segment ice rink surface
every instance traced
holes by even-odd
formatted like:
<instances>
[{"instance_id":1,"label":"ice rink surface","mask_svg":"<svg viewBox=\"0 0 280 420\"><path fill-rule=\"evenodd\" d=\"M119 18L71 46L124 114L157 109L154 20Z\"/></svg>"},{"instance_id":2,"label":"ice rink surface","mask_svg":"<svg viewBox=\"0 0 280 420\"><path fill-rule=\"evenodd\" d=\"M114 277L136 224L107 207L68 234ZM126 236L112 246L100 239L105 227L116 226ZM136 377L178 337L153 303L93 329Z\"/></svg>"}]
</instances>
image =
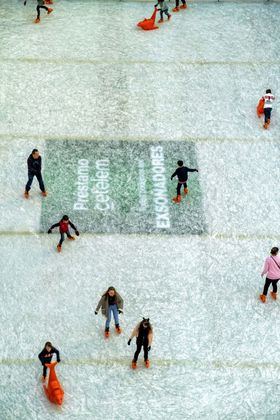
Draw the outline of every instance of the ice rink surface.
<instances>
[{"instance_id":1,"label":"ice rink surface","mask_svg":"<svg viewBox=\"0 0 280 420\"><path fill-rule=\"evenodd\" d=\"M175 419L280 420L280 363L279 302L260 303L257 299L264 283L260 276L263 261L271 247L279 245L279 193L279 102L276 98L270 129L265 132L255 113L256 102L268 87L279 97L280 4L274 3L192 3L187 11L179 13L157 31L145 32L137 29L135 24L152 13L152 4L80 1L56 1L51 16L42 15L41 25L33 25L35 2L29 1L24 8L21 2L0 0L0 160L0 239L1 288L0 369L0 419ZM178 141L194 143L206 229L202 235L128 234L92 234L85 230L75 243L65 243L62 254L58 255L55 248L59 234L44 235L41 222L42 202L35 180L29 202L22 198L26 177L26 159L34 147L38 147L43 157L48 156L50 141L58 142L57 155L63 157L63 140L77 141L77 154L80 142L86 141L90 150L95 141L126 141L161 142ZM66 393L64 405L59 410L47 401L40 382L41 368L37 356L47 339L60 349L62 361L56 370ZM94 309L103 291L113 284L124 298L123 334L119 337L113 334L107 343L103 340L104 319L94 316ZM129 369L136 343L126 344L132 329L142 316L149 316L154 327L154 341L150 355L151 369L144 369L141 354L137 371ZM62 177L60 184L68 188L69 180ZM183 201L181 209L187 208L188 202ZM174 170L179 157L174 155Z\"/></svg>"}]
</instances>

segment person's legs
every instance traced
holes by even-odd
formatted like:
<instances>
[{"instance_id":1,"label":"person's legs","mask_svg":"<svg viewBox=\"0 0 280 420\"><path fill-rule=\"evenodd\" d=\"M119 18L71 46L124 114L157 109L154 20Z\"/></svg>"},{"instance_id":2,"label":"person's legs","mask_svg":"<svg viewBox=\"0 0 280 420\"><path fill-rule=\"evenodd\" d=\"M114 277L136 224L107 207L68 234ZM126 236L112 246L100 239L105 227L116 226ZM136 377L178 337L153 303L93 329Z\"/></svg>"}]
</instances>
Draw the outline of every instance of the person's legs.
<instances>
[{"instance_id":1,"label":"person's legs","mask_svg":"<svg viewBox=\"0 0 280 420\"><path fill-rule=\"evenodd\" d=\"M39 186L42 192L45 192L45 188L41 173L37 174L36 175L37 179L39 184Z\"/></svg>"},{"instance_id":2,"label":"person's legs","mask_svg":"<svg viewBox=\"0 0 280 420\"><path fill-rule=\"evenodd\" d=\"M63 232L60 233L61 237L59 242L59 246L61 246L65 238L64 236L65 236Z\"/></svg>"},{"instance_id":3,"label":"person's legs","mask_svg":"<svg viewBox=\"0 0 280 420\"><path fill-rule=\"evenodd\" d=\"M148 343L144 343L143 347L144 353L144 361L146 362L148 359Z\"/></svg>"},{"instance_id":4,"label":"person's legs","mask_svg":"<svg viewBox=\"0 0 280 420\"><path fill-rule=\"evenodd\" d=\"M118 326L119 326L119 322L118 309L116 304L115 304L111 306L111 310L112 310L115 322L115 325Z\"/></svg>"},{"instance_id":5,"label":"person's legs","mask_svg":"<svg viewBox=\"0 0 280 420\"><path fill-rule=\"evenodd\" d=\"M277 282L280 280L272 280L273 293L277 293Z\"/></svg>"},{"instance_id":6,"label":"person's legs","mask_svg":"<svg viewBox=\"0 0 280 420\"><path fill-rule=\"evenodd\" d=\"M267 296L268 291L269 287L272 282L273 281L267 278L266 279L266 280L263 291L263 295L266 296Z\"/></svg>"},{"instance_id":7,"label":"person's legs","mask_svg":"<svg viewBox=\"0 0 280 420\"><path fill-rule=\"evenodd\" d=\"M177 187L177 196L181 195L181 188L182 184L178 182Z\"/></svg>"},{"instance_id":8,"label":"person's legs","mask_svg":"<svg viewBox=\"0 0 280 420\"><path fill-rule=\"evenodd\" d=\"M28 174L28 181L25 188L25 189L27 193L30 189L33 181L34 175L35 174L29 173Z\"/></svg>"},{"instance_id":9,"label":"person's legs","mask_svg":"<svg viewBox=\"0 0 280 420\"><path fill-rule=\"evenodd\" d=\"M106 320L105 327L106 330L108 330L110 325L111 320L111 316L112 306L114 305L109 305L108 312L108 316Z\"/></svg>"},{"instance_id":10,"label":"person's legs","mask_svg":"<svg viewBox=\"0 0 280 420\"><path fill-rule=\"evenodd\" d=\"M273 109L269 108L264 108L264 113L265 121L263 122L268 123L270 121L271 115L271 110Z\"/></svg>"},{"instance_id":11,"label":"person's legs","mask_svg":"<svg viewBox=\"0 0 280 420\"><path fill-rule=\"evenodd\" d=\"M43 377L46 378L47 372L47 368L44 364L43 369Z\"/></svg>"},{"instance_id":12,"label":"person's legs","mask_svg":"<svg viewBox=\"0 0 280 420\"><path fill-rule=\"evenodd\" d=\"M136 351L134 355L133 362L135 362L136 363L138 359L138 357L141 351L142 345L142 343L136 342L137 346L137 347Z\"/></svg>"}]
</instances>

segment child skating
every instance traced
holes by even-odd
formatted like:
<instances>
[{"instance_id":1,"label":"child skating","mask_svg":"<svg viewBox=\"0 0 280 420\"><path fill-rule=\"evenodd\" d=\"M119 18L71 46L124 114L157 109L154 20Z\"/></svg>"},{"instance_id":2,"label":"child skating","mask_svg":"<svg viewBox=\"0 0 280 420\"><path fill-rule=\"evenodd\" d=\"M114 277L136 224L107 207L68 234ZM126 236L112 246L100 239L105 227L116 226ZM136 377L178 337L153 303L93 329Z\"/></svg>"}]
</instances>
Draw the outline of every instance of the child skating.
<instances>
[{"instance_id":1,"label":"child skating","mask_svg":"<svg viewBox=\"0 0 280 420\"><path fill-rule=\"evenodd\" d=\"M278 254L279 248L274 246L271 250L271 255L266 258L261 276L266 275L266 279L264 287L263 292L260 296L260 300L265 303L269 287L271 284L273 289L270 293L272 299L275 300L277 299L277 283L280 278L280 258Z\"/></svg>"},{"instance_id":2,"label":"child skating","mask_svg":"<svg viewBox=\"0 0 280 420\"><path fill-rule=\"evenodd\" d=\"M123 313L123 300L119 293L117 292L115 288L111 286L107 290L102 296L97 306L95 312L96 316L101 306L102 315L106 316L105 331L105 338L108 338L110 334L110 325L112 314L113 313L115 324L116 333L121 334L121 329L119 323L119 314Z\"/></svg>"},{"instance_id":3,"label":"child skating","mask_svg":"<svg viewBox=\"0 0 280 420\"><path fill-rule=\"evenodd\" d=\"M39 149L33 149L31 154L30 155L27 160L28 172L28 181L26 185L24 195L27 200L29 197L29 191L30 191L34 176L37 178L41 192L42 196L45 197L47 196L47 192L46 192L42 176L41 170L42 162L40 154L38 150Z\"/></svg>"},{"instance_id":4,"label":"child skating","mask_svg":"<svg viewBox=\"0 0 280 420\"><path fill-rule=\"evenodd\" d=\"M36 9L37 13L37 17L34 22L35 23L40 23L40 9L42 9L46 10L48 15L54 10L45 6L45 2L44 0L37 0L37 5ZM49 2L46 2L46 4L51 4L53 3L49 0ZM24 1L24 6L26 6L27 0Z\"/></svg>"},{"instance_id":5,"label":"child skating","mask_svg":"<svg viewBox=\"0 0 280 420\"><path fill-rule=\"evenodd\" d=\"M44 365L51 363L52 357L55 352L57 360L58 364L60 361L60 355L58 350L54 347L53 347L51 342L46 342L44 348L40 353L38 356L38 357L41 362L43 366L43 370L42 381L44 382L46 378L47 372L47 367Z\"/></svg>"},{"instance_id":6,"label":"child skating","mask_svg":"<svg viewBox=\"0 0 280 420\"><path fill-rule=\"evenodd\" d=\"M184 187L184 195L188 194L187 182L188 178L188 172L198 172L198 170L196 169L192 169L185 166L183 166L183 162L184 161L180 160L177 162L178 166L178 167L171 177L171 181L176 175L178 179L177 190L177 196L172 199L173 202L179 204L181 201L181 190L182 184Z\"/></svg>"},{"instance_id":7,"label":"child skating","mask_svg":"<svg viewBox=\"0 0 280 420\"><path fill-rule=\"evenodd\" d=\"M168 6L165 0L158 0L158 2L155 6L156 9L158 5L159 7L160 8L156 10L160 11L160 18L158 22L158 23L162 23L164 22L163 15L165 14L170 21L171 15L168 10Z\"/></svg>"},{"instance_id":8,"label":"child skating","mask_svg":"<svg viewBox=\"0 0 280 420\"><path fill-rule=\"evenodd\" d=\"M153 330L148 317L147 319L143 318L143 320L139 323L137 325L134 329L128 341L129 346L133 337L136 337L136 342L137 348L132 361L132 366L131 364L132 369L136 369L138 357L143 346L145 367L150 368L150 362L148 357L148 353L151 349L153 338Z\"/></svg>"},{"instance_id":9,"label":"child skating","mask_svg":"<svg viewBox=\"0 0 280 420\"><path fill-rule=\"evenodd\" d=\"M181 8L182 9L187 9L187 7L186 0L181 0L182 4L183 5L179 6L180 0L176 0L176 3L175 8L172 9L173 12L179 12Z\"/></svg>"},{"instance_id":10,"label":"child skating","mask_svg":"<svg viewBox=\"0 0 280 420\"><path fill-rule=\"evenodd\" d=\"M65 234L69 240L75 240L75 239L70 233L69 226L70 224L71 228L75 231L76 236L79 236L79 232L73 223L72 223L67 215L64 215L61 220L57 223L53 224L48 231L48 234L51 234L53 229L56 227L59 227L59 231L61 236L59 243L57 247L58 252L61 252L62 248L62 244L65 239Z\"/></svg>"},{"instance_id":11,"label":"child skating","mask_svg":"<svg viewBox=\"0 0 280 420\"><path fill-rule=\"evenodd\" d=\"M275 96L271 94L271 89L267 89L266 92L266 93L262 98L264 101L264 122L263 126L266 130L269 127L271 119L272 106L274 99L275 101Z\"/></svg>"}]
</instances>

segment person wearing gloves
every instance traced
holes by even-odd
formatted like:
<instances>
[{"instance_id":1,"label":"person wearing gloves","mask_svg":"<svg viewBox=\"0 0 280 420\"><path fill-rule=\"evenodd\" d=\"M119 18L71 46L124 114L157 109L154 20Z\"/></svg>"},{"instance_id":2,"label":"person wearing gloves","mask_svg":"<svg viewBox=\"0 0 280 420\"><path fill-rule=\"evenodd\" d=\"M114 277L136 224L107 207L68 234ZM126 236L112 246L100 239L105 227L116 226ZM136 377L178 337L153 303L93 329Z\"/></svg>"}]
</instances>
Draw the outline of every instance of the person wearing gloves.
<instances>
[{"instance_id":1,"label":"person wearing gloves","mask_svg":"<svg viewBox=\"0 0 280 420\"><path fill-rule=\"evenodd\" d=\"M159 9L156 9L160 11L160 21L159 19L158 23L162 23L164 22L163 15L164 13L168 18L169 21L171 17L171 15L168 10L168 6L165 0L158 0L158 3L153 7L157 8L159 5Z\"/></svg>"},{"instance_id":2,"label":"person wearing gloves","mask_svg":"<svg viewBox=\"0 0 280 420\"><path fill-rule=\"evenodd\" d=\"M72 223L67 215L64 215L61 220L57 223L53 224L48 231L48 235L52 233L52 229L56 227L59 227L59 229L61 237L59 243L57 247L58 252L61 252L62 246L62 244L65 238L65 233L69 240L75 240L75 239L70 233L69 228L69 224L71 227L75 232L76 236L79 236L79 232L74 224Z\"/></svg>"},{"instance_id":3,"label":"person wearing gloves","mask_svg":"<svg viewBox=\"0 0 280 420\"><path fill-rule=\"evenodd\" d=\"M58 350L54 347L53 346L51 342L46 342L44 347L43 349L38 356L38 357L41 362L43 366L43 372L42 381L44 382L46 378L47 372L47 367L44 365L51 363L52 357L55 352L57 360L58 364L60 361L60 355Z\"/></svg>"},{"instance_id":4,"label":"person wearing gloves","mask_svg":"<svg viewBox=\"0 0 280 420\"><path fill-rule=\"evenodd\" d=\"M116 332L121 335L121 329L119 323L119 314L123 313L123 300L119 293L117 292L115 288L111 286L107 290L102 296L97 306L95 311L95 315L97 315L100 308L102 313L106 318L105 329L105 338L108 338L110 334L110 325L112 314L113 313L115 324Z\"/></svg>"},{"instance_id":5,"label":"person wearing gloves","mask_svg":"<svg viewBox=\"0 0 280 420\"><path fill-rule=\"evenodd\" d=\"M132 333L128 341L129 346L133 337L136 337L136 342L137 348L132 361L132 369L136 369L138 357L143 346L144 358L146 368L150 368L150 362L148 357L148 353L151 349L151 345L153 340L153 330L148 317L147 319L143 318L141 322L137 324Z\"/></svg>"},{"instance_id":6,"label":"person wearing gloves","mask_svg":"<svg viewBox=\"0 0 280 420\"><path fill-rule=\"evenodd\" d=\"M263 292L260 296L260 300L265 303L269 287L272 285L273 290L270 294L273 300L277 300L277 283L280 278L280 258L278 254L279 248L274 246L271 250L271 255L266 258L261 276L266 275L266 279L264 287Z\"/></svg>"}]
</instances>

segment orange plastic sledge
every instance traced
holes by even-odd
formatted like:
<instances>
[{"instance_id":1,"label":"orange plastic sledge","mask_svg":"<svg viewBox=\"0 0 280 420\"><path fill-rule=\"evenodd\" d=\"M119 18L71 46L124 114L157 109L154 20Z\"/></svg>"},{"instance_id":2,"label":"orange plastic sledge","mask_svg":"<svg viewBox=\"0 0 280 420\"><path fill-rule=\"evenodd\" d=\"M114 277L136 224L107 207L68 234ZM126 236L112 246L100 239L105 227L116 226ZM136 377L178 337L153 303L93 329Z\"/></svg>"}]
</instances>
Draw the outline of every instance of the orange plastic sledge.
<instances>
[{"instance_id":1,"label":"orange plastic sledge","mask_svg":"<svg viewBox=\"0 0 280 420\"><path fill-rule=\"evenodd\" d=\"M45 365L50 369L50 370L48 382L48 386L44 385L44 390L46 394L46 395L51 402L55 404L62 405L64 394L64 392L58 379L56 375L55 368L57 362L53 362Z\"/></svg>"},{"instance_id":2,"label":"orange plastic sledge","mask_svg":"<svg viewBox=\"0 0 280 420\"><path fill-rule=\"evenodd\" d=\"M261 116L264 112L264 102L265 102L263 98L262 97L259 101L259 102L256 109L257 110L257 114L260 119Z\"/></svg>"},{"instance_id":3,"label":"orange plastic sledge","mask_svg":"<svg viewBox=\"0 0 280 420\"><path fill-rule=\"evenodd\" d=\"M150 19L145 19L137 24L137 26L142 28L144 30L151 30L158 29L158 26L155 25L155 22L157 10L156 7Z\"/></svg>"}]
</instances>

